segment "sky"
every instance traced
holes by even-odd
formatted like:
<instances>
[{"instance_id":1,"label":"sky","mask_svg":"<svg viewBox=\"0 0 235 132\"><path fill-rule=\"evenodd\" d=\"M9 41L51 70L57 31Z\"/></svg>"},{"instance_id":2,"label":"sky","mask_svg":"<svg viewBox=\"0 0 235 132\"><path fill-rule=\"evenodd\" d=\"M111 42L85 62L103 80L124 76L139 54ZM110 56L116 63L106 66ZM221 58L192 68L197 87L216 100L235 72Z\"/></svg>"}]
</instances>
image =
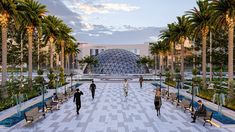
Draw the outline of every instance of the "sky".
<instances>
[{"instance_id":1,"label":"sky","mask_svg":"<svg viewBox=\"0 0 235 132\"><path fill-rule=\"evenodd\" d=\"M150 42L155 41L158 39L159 32L165 28L169 23L176 21L176 17L183 15L189 10L196 6L196 0L40 0L38 1L47 6L49 16L50 15L54 15L60 18L73 29L73 34L78 41L82 43L101 44L142 44L146 42Z\"/></svg>"}]
</instances>

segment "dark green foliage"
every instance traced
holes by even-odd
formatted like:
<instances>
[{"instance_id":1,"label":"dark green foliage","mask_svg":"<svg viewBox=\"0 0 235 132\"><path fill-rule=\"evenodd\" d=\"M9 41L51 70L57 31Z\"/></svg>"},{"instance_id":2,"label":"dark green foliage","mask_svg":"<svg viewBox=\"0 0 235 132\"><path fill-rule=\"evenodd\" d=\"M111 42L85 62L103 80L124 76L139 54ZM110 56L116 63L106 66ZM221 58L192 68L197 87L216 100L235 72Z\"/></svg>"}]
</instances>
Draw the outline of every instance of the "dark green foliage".
<instances>
[{"instance_id":1,"label":"dark green foliage","mask_svg":"<svg viewBox=\"0 0 235 132\"><path fill-rule=\"evenodd\" d=\"M23 79L23 81L19 80L19 79L14 77L12 73L12 75L9 81L7 81L5 86L3 87L1 87L1 91L0 91L2 94L2 90L6 90L7 91L9 96L7 97L0 96L0 111L1 111L8 108L13 106L17 104L16 103L15 97L16 97L21 94L23 94L24 100L22 101L25 101L34 97L38 96L41 92L40 88L39 88L37 83L33 83L33 88L31 89L29 89L28 85L28 81L27 79Z\"/></svg>"},{"instance_id":2,"label":"dark green foliage","mask_svg":"<svg viewBox=\"0 0 235 132\"><path fill-rule=\"evenodd\" d=\"M53 69L50 68L49 70L49 74L47 76L49 80L48 85L49 89L54 89L55 87L55 82L56 76L53 72Z\"/></svg>"},{"instance_id":3,"label":"dark green foliage","mask_svg":"<svg viewBox=\"0 0 235 132\"><path fill-rule=\"evenodd\" d=\"M59 79L60 84L63 85L65 84L65 77L63 68L60 68Z\"/></svg>"},{"instance_id":4,"label":"dark green foliage","mask_svg":"<svg viewBox=\"0 0 235 132\"><path fill-rule=\"evenodd\" d=\"M143 56L145 57L141 57L139 58L141 59L137 60L137 64L143 64L147 66L148 68L153 67L154 67L154 60L152 59L148 56Z\"/></svg>"}]
</instances>

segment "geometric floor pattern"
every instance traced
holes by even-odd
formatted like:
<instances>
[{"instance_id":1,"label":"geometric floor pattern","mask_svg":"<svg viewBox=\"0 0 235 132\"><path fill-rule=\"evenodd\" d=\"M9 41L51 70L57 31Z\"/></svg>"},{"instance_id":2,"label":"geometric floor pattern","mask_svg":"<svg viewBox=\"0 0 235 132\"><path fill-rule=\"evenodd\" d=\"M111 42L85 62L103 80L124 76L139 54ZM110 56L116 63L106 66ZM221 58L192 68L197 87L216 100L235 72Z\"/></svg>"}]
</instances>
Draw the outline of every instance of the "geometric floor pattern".
<instances>
[{"instance_id":1,"label":"geometric floor pattern","mask_svg":"<svg viewBox=\"0 0 235 132\"><path fill-rule=\"evenodd\" d=\"M65 103L61 105L61 109L52 113L48 113L45 119L41 119L31 125L25 126L25 120L13 128L5 131L14 132L234 132L233 129L235 128L218 128L214 126L211 127L210 125L203 127L203 122L199 120L194 124L189 123L192 121L188 112L184 113L181 109L176 107L168 101L164 100L161 108L161 115L158 117L155 111L153 102L154 98L153 86L150 84L144 84L143 89L139 88L139 83L129 83L129 94L127 98L124 97L123 92L123 83L97 83L96 95L94 101L91 100L91 94L89 90L89 84L85 83L80 86L80 90L85 94L82 97L82 105L79 116L76 115L75 105L72 98L71 98Z\"/></svg>"}]
</instances>

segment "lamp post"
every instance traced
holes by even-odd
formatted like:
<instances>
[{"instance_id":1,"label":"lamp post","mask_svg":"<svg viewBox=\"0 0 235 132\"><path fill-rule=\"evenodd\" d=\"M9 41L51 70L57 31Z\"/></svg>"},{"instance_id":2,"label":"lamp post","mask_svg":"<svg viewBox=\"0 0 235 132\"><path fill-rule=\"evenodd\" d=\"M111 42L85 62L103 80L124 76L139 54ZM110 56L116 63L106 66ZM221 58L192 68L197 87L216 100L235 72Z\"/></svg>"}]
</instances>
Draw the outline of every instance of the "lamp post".
<instances>
[{"instance_id":1,"label":"lamp post","mask_svg":"<svg viewBox=\"0 0 235 132\"><path fill-rule=\"evenodd\" d=\"M48 84L44 81L42 84L41 90L42 92L42 112L45 112L45 107L44 109L45 106L45 102L44 104L45 100L45 85ZM44 114L44 116L45 116L45 115Z\"/></svg>"},{"instance_id":2,"label":"lamp post","mask_svg":"<svg viewBox=\"0 0 235 132\"><path fill-rule=\"evenodd\" d=\"M72 83L73 75L75 75L71 72L70 76L71 78L71 88L70 86L72 92L73 90Z\"/></svg>"},{"instance_id":3,"label":"lamp post","mask_svg":"<svg viewBox=\"0 0 235 132\"><path fill-rule=\"evenodd\" d=\"M57 91L59 79L58 74L57 73L55 79L56 81L56 85L55 92L57 95Z\"/></svg>"},{"instance_id":4,"label":"lamp post","mask_svg":"<svg viewBox=\"0 0 235 132\"><path fill-rule=\"evenodd\" d=\"M179 100L179 95L180 97L179 93L180 85L181 75L178 73L176 77L177 85L178 92L177 93L177 106L178 106L180 101Z\"/></svg>"},{"instance_id":5,"label":"lamp post","mask_svg":"<svg viewBox=\"0 0 235 132\"><path fill-rule=\"evenodd\" d=\"M162 70L162 66L160 66L160 92L161 90L161 82Z\"/></svg>"},{"instance_id":6,"label":"lamp post","mask_svg":"<svg viewBox=\"0 0 235 132\"><path fill-rule=\"evenodd\" d=\"M191 100L192 112L194 112L194 81L192 79L192 99Z\"/></svg>"},{"instance_id":7,"label":"lamp post","mask_svg":"<svg viewBox=\"0 0 235 132\"><path fill-rule=\"evenodd\" d=\"M67 85L65 85L64 90L64 94L67 95ZM66 79L68 75L65 75L65 81L66 83Z\"/></svg>"},{"instance_id":8,"label":"lamp post","mask_svg":"<svg viewBox=\"0 0 235 132\"><path fill-rule=\"evenodd\" d=\"M161 79L162 73L160 73L160 92L161 90Z\"/></svg>"}]
</instances>

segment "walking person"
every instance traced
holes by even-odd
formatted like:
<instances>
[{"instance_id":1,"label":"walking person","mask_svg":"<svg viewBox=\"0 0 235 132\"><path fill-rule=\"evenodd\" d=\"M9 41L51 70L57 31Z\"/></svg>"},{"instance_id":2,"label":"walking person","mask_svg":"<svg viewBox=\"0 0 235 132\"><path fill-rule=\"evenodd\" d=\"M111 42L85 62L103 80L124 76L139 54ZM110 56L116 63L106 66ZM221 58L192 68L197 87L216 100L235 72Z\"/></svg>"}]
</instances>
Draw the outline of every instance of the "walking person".
<instances>
[{"instance_id":1,"label":"walking person","mask_svg":"<svg viewBox=\"0 0 235 132\"><path fill-rule=\"evenodd\" d=\"M123 91L124 89L124 96L127 97L128 95L128 82L126 78L124 81Z\"/></svg>"},{"instance_id":2,"label":"walking person","mask_svg":"<svg viewBox=\"0 0 235 132\"><path fill-rule=\"evenodd\" d=\"M142 88L143 80L143 76L141 75L139 79L140 87L141 88Z\"/></svg>"},{"instance_id":3,"label":"walking person","mask_svg":"<svg viewBox=\"0 0 235 132\"><path fill-rule=\"evenodd\" d=\"M94 100L95 92L96 88L96 84L95 86L94 81L92 81L92 83L90 85L90 89L92 96L92 100Z\"/></svg>"},{"instance_id":4,"label":"walking person","mask_svg":"<svg viewBox=\"0 0 235 132\"><path fill-rule=\"evenodd\" d=\"M79 111L81 107L81 95L83 95L83 92L78 89L76 89L76 91L74 95L74 99L73 102L76 102L76 109L77 115L79 115Z\"/></svg>"},{"instance_id":5,"label":"walking person","mask_svg":"<svg viewBox=\"0 0 235 132\"><path fill-rule=\"evenodd\" d=\"M161 96L161 92L159 87L156 91L155 96L154 102L155 108L157 112L157 116L160 115L160 110L162 103Z\"/></svg>"}]
</instances>

